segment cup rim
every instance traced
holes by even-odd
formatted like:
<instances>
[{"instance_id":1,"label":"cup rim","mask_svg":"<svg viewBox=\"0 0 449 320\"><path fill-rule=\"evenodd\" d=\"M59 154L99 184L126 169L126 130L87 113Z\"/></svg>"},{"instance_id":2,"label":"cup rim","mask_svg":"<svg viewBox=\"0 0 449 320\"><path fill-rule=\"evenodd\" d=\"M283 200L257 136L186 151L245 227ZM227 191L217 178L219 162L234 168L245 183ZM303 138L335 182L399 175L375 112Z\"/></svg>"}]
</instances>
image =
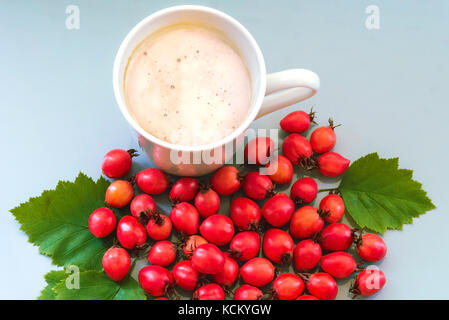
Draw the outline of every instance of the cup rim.
<instances>
[{"instance_id":1,"label":"cup rim","mask_svg":"<svg viewBox=\"0 0 449 320\"><path fill-rule=\"evenodd\" d=\"M260 109L265 94L266 86L266 67L262 53L256 41L246 28L234 18L223 12L209 7L197 5L181 5L170 7L154 12L142 20L131 29L122 42L118 50L114 61L113 72L113 88L115 97L120 110L122 114L130 125L142 136L148 140L163 147L173 150L191 152L210 150L220 147L234 140L242 134L250 125L256 117ZM162 140L145 131L131 115L127 108L126 103L120 94L121 90L120 85L121 81L120 76L120 66L123 60L130 58L123 55L130 41L142 27L146 25L156 18L180 10L191 10L200 11L219 16L239 29L247 40L254 51L258 61L260 88L253 101L251 110L243 123L229 135L221 139L205 145L190 146L173 144ZM255 79L250 79L254 84Z\"/></svg>"}]
</instances>

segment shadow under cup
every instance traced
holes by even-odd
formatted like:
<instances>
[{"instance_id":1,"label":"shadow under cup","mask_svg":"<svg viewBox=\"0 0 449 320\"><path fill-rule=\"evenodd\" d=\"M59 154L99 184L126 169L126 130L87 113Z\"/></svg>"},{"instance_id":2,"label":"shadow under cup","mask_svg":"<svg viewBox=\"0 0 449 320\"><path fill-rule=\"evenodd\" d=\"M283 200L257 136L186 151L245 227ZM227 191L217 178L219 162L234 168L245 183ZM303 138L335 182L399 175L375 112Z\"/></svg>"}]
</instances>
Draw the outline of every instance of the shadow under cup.
<instances>
[{"instance_id":1,"label":"shadow under cup","mask_svg":"<svg viewBox=\"0 0 449 320\"><path fill-rule=\"evenodd\" d=\"M257 115L265 95L266 83L266 72L263 57L257 44L251 35L241 24L231 17L219 11L210 8L199 6L178 6L159 11L147 17L132 29L120 46L114 65L113 82L116 99L122 113L137 135L138 142L140 146L154 164L167 173L183 176L200 176L212 172L226 163L231 163L235 151L243 144L246 130ZM124 76L129 57L140 43L151 34L165 27L182 23L192 23L211 27L220 30L239 53L246 64L252 81L251 105L246 119L237 129L225 138L207 145L199 146L187 146L175 145L159 139L146 132L130 114L125 103L124 92Z\"/></svg>"}]
</instances>

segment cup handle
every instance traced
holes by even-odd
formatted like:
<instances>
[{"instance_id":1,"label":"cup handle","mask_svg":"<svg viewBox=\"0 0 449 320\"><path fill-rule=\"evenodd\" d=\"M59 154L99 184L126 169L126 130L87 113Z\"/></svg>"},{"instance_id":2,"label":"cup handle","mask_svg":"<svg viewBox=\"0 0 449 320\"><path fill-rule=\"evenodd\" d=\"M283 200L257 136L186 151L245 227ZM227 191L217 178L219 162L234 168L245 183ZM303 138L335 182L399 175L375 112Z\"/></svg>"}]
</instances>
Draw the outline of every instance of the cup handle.
<instances>
[{"instance_id":1,"label":"cup handle","mask_svg":"<svg viewBox=\"0 0 449 320\"><path fill-rule=\"evenodd\" d=\"M267 84L265 96L259 112L256 118L259 118L267 114L307 99L313 96L318 90L320 86L320 80L317 74L309 70L303 69L290 69L283 71L272 73L267 75Z\"/></svg>"}]
</instances>

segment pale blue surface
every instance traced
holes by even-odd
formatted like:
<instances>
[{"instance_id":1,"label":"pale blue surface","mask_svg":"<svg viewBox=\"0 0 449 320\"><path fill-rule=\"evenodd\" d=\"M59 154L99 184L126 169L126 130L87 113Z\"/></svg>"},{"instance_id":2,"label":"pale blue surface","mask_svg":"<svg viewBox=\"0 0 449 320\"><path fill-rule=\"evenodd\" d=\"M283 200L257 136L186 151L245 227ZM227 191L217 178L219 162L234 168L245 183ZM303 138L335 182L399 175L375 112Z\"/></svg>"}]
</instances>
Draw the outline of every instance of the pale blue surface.
<instances>
[{"instance_id":1,"label":"pale blue surface","mask_svg":"<svg viewBox=\"0 0 449 320\"><path fill-rule=\"evenodd\" d=\"M49 259L39 254L37 248L29 244L8 210L45 189L53 188L59 179L73 179L80 170L95 178L99 176L101 159L105 152L114 147L128 148L135 145L127 125L116 106L111 85L112 64L117 49L124 36L141 19L158 9L175 4L205 4L227 12L245 25L257 40L263 52L270 72L293 67L309 68L320 75L322 83L320 93L309 102L300 105L306 109L314 102L322 122L330 115L345 126L338 129L338 150L353 160L369 152L377 151L384 157L400 156L401 167L414 169L414 177L422 183L438 208L405 227L402 232L388 231L385 237L390 252L381 265L388 278L388 286L376 297L388 299L448 298L449 207L448 202L448 141L449 1L298 1L122 1L2 1L0 12L0 38L2 42L0 53L0 127L2 182L0 186L0 212L1 274L0 299L35 299L44 285L43 275L52 267ZM364 26L366 5L378 4L381 11L381 30L369 31ZM77 31L65 29L65 9L68 4L78 4L81 11L81 29ZM260 120L255 126L267 127L276 126L283 115L296 108L292 107Z\"/></svg>"}]
</instances>

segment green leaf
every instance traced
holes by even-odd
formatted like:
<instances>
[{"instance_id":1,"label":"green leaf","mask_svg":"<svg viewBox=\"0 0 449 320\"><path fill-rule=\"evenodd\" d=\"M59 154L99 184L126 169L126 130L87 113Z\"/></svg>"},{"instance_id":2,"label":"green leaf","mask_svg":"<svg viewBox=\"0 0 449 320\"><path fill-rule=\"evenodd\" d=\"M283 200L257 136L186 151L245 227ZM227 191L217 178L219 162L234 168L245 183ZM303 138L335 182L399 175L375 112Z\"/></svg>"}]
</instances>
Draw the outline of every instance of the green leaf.
<instances>
[{"instance_id":1,"label":"green leaf","mask_svg":"<svg viewBox=\"0 0 449 320\"><path fill-rule=\"evenodd\" d=\"M414 218L435 207L422 188L422 184L412 179L412 170L398 169L398 158L388 159L380 159L377 153L372 153L353 162L345 174L338 188L343 198L347 210L357 224L377 232L383 233L388 229L402 229L403 224L412 223Z\"/></svg>"},{"instance_id":2,"label":"green leaf","mask_svg":"<svg viewBox=\"0 0 449 320\"><path fill-rule=\"evenodd\" d=\"M80 272L79 276L80 284L79 289L71 289L67 288L65 281L60 282L55 286L54 290L56 293L56 300L146 300L146 295L137 282L137 281L129 276L124 279L120 282L116 282L110 279L104 272L100 272L93 270Z\"/></svg>"},{"instance_id":3,"label":"green leaf","mask_svg":"<svg viewBox=\"0 0 449 320\"><path fill-rule=\"evenodd\" d=\"M54 290L54 287L60 282L66 278L68 274L66 274L64 270L60 270L56 271L51 271L49 272L44 276L47 283L47 286L41 291L41 295L38 298L38 300L55 300L56 298L56 294Z\"/></svg>"},{"instance_id":4,"label":"green leaf","mask_svg":"<svg viewBox=\"0 0 449 320\"><path fill-rule=\"evenodd\" d=\"M74 182L60 181L54 190L44 191L40 197L33 198L10 211L21 225L21 229L29 236L29 241L38 246L41 253L51 257L53 263L59 266L76 265L83 270L102 270L101 258L106 249L112 246L112 236L101 239L94 237L88 229L88 220L91 212L100 207L104 206L104 196L109 183L103 176L95 182L81 172Z\"/></svg>"}]
</instances>

